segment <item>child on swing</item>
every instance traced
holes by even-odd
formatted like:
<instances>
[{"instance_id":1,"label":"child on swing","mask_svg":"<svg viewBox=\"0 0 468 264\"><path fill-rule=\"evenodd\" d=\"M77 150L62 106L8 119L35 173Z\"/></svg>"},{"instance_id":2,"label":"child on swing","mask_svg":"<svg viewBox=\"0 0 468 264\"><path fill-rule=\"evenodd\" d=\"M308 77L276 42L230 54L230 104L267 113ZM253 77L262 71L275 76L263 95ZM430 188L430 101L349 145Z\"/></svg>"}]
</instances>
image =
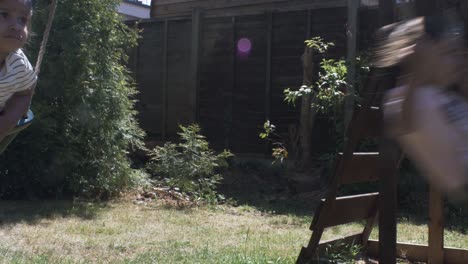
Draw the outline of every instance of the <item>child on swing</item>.
<instances>
[{"instance_id":1,"label":"child on swing","mask_svg":"<svg viewBox=\"0 0 468 264\"><path fill-rule=\"evenodd\" d=\"M27 58L22 49L27 40L29 32L29 26L32 14L32 0L0 0L0 140L6 137L11 129L15 127L17 123L25 114L28 110L37 78L33 68Z\"/></svg>"}]
</instances>

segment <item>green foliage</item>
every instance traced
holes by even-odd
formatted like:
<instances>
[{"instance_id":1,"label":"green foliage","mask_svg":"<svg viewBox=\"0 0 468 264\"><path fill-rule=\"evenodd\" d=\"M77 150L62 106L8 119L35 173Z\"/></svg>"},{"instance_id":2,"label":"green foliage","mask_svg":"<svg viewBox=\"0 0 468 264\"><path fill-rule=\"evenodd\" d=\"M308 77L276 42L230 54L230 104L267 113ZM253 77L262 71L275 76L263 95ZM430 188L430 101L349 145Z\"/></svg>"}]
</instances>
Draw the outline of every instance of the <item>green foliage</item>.
<instances>
[{"instance_id":1,"label":"green foliage","mask_svg":"<svg viewBox=\"0 0 468 264\"><path fill-rule=\"evenodd\" d=\"M298 99L300 97L305 96L303 95L315 94L315 91L313 91L313 86L308 87L308 86L303 85L296 91L289 88L287 88L283 91L284 93L284 101L288 102L287 103L292 105L295 106L295 103Z\"/></svg>"},{"instance_id":2,"label":"green foliage","mask_svg":"<svg viewBox=\"0 0 468 264\"><path fill-rule=\"evenodd\" d=\"M320 37L314 37L310 39L305 41L306 46L315 50L322 54L326 52L329 48L334 46L334 43L332 42L326 42Z\"/></svg>"},{"instance_id":3,"label":"green foliage","mask_svg":"<svg viewBox=\"0 0 468 264\"><path fill-rule=\"evenodd\" d=\"M320 64L322 70L319 74L319 80L317 81L317 85L318 91L316 95L318 102L312 106L316 107L319 111L326 112L331 109L337 109L342 102L345 96L344 92L346 85L347 69L346 64L344 60L336 60L330 59L328 60L324 59Z\"/></svg>"},{"instance_id":4,"label":"green foliage","mask_svg":"<svg viewBox=\"0 0 468 264\"><path fill-rule=\"evenodd\" d=\"M337 243L327 245L326 247L324 256L328 264L329 263L353 263L357 258L359 254L362 250L362 246L358 244L347 244L343 242L335 242Z\"/></svg>"},{"instance_id":5,"label":"green foliage","mask_svg":"<svg viewBox=\"0 0 468 264\"><path fill-rule=\"evenodd\" d=\"M216 187L220 182L222 175L218 173L220 169L228 166L226 159L233 155L226 150L219 154L215 154L209 147L209 145L204 136L200 134L200 127L196 124L185 127L180 125L181 132L179 134L182 140L179 144L167 142L162 147L158 146L150 151L151 160L147 167L149 172L155 176L163 179L168 186L178 188L183 192L193 195L196 198L211 201L217 201Z\"/></svg>"},{"instance_id":6,"label":"green foliage","mask_svg":"<svg viewBox=\"0 0 468 264\"><path fill-rule=\"evenodd\" d=\"M297 90L292 90L288 88L284 90L284 100L290 104L294 105L298 98L309 94L318 99L310 106L318 111L325 113L332 109L336 109L341 103L345 95L343 91L347 90L346 89L347 66L344 60L323 59L320 64L319 78L315 84L309 87L304 85ZM330 42L326 42L320 37L313 37L313 38L305 41L307 47L324 54L330 47L334 46L334 43Z\"/></svg>"},{"instance_id":7,"label":"green foliage","mask_svg":"<svg viewBox=\"0 0 468 264\"><path fill-rule=\"evenodd\" d=\"M95 198L103 198L116 194L131 184L134 173L127 155L131 147L140 147L143 134L136 122L134 104L135 86L125 65L128 59L127 49L135 46L137 42L137 32L129 29L122 21L116 10L121 1L115 0L60 0L58 7L32 106L36 118L32 126L20 135L3 155L0 167L1 195L19 193L24 190L35 195L84 195ZM27 53L32 62L37 55L42 32L47 18L48 0L38 0L35 4L32 31L39 35L32 37Z\"/></svg>"},{"instance_id":8,"label":"green foliage","mask_svg":"<svg viewBox=\"0 0 468 264\"><path fill-rule=\"evenodd\" d=\"M286 148L285 143L281 141L281 136L275 133L276 127L268 120L264 123L263 127L264 131L259 134L259 138L269 140L273 146L272 151L272 155L275 160L273 161L279 160L282 162L287 158L289 153L288 152Z\"/></svg>"},{"instance_id":9,"label":"green foliage","mask_svg":"<svg viewBox=\"0 0 468 264\"><path fill-rule=\"evenodd\" d=\"M262 132L259 134L260 138L265 139L269 137L275 131L276 127L268 120L263 124L264 132Z\"/></svg>"}]
</instances>

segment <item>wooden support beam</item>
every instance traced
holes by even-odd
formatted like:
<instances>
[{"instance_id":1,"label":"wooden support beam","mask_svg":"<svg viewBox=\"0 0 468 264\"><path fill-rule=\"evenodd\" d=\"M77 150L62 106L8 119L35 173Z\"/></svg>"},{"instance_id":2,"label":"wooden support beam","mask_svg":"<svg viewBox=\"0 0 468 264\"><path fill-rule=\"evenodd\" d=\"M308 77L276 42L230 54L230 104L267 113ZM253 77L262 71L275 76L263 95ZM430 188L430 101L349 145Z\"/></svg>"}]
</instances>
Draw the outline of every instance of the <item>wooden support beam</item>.
<instances>
[{"instance_id":1,"label":"wooden support beam","mask_svg":"<svg viewBox=\"0 0 468 264\"><path fill-rule=\"evenodd\" d=\"M375 152L369 152L367 153L354 153L351 159L345 160L342 159L342 153L338 157L338 162L344 162L344 172L340 180L340 184L350 184L364 182L372 182L376 181L380 179L379 174L379 169L378 165L379 157L379 153Z\"/></svg>"},{"instance_id":2,"label":"wooden support beam","mask_svg":"<svg viewBox=\"0 0 468 264\"><path fill-rule=\"evenodd\" d=\"M443 202L443 198L442 194L432 186L430 187L429 198L429 239L428 264L432 264L443 263L444 256L443 252L444 244L444 229Z\"/></svg>"},{"instance_id":3,"label":"wooden support beam","mask_svg":"<svg viewBox=\"0 0 468 264\"><path fill-rule=\"evenodd\" d=\"M316 253L317 246L319 245L321 237L324 231L324 228L316 228L313 232L313 233L307 247L303 247L301 250L297 260L296 259L296 264L305 264L310 263L310 261L314 256Z\"/></svg>"},{"instance_id":4,"label":"wooden support beam","mask_svg":"<svg viewBox=\"0 0 468 264\"><path fill-rule=\"evenodd\" d=\"M427 245L423 245L407 243L397 242L397 257L417 262L426 262L428 258L428 254L429 248ZM468 258L468 250L450 247L446 247L443 249L444 255L443 261L438 263L451 264L464 264ZM369 240L367 245L367 255L371 257L375 257L379 255L379 240Z\"/></svg>"},{"instance_id":5,"label":"wooden support beam","mask_svg":"<svg viewBox=\"0 0 468 264\"><path fill-rule=\"evenodd\" d=\"M379 164L381 173L380 178L379 220L379 236L380 240L379 249L379 264L395 264L396 261L397 222L396 214L397 212L397 176L395 175L398 167L401 155L396 146L396 143L388 139L382 139L380 147L380 151L381 158Z\"/></svg>"},{"instance_id":6,"label":"wooden support beam","mask_svg":"<svg viewBox=\"0 0 468 264\"><path fill-rule=\"evenodd\" d=\"M368 194L356 195L352 196L338 197L335 202L333 207L328 209L327 213L322 213L320 208L325 208L325 199L322 199L320 206L316 213L317 215L321 215L320 219L315 217L311 225L311 231L316 227L323 227L325 228L350 223L356 221L369 219L374 213L378 198L380 193L370 193Z\"/></svg>"}]
</instances>

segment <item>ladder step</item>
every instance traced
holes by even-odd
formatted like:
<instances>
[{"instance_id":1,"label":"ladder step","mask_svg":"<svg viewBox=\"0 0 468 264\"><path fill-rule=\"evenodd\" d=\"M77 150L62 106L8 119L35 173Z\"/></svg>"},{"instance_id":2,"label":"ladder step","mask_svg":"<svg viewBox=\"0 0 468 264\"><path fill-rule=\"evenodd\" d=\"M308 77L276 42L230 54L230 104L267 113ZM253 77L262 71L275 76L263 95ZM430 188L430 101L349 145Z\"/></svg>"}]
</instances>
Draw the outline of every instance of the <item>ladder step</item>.
<instances>
[{"instance_id":1,"label":"ladder step","mask_svg":"<svg viewBox=\"0 0 468 264\"><path fill-rule=\"evenodd\" d=\"M314 217L311 226L311 230L313 230L319 225L324 228L345 224L360 220L370 219L375 211L377 204L379 193L369 193L367 194L339 197L335 200L330 208L326 208L325 203L326 203L325 199L322 199L315 215L320 217Z\"/></svg>"},{"instance_id":2,"label":"ladder step","mask_svg":"<svg viewBox=\"0 0 468 264\"><path fill-rule=\"evenodd\" d=\"M365 182L373 182L379 180L379 161L378 163L379 156L379 152L366 152L364 153L353 153L351 159L346 160L342 160L342 153L339 154L337 162L344 162L344 168L343 173L340 180L340 184L349 184Z\"/></svg>"},{"instance_id":3,"label":"ladder step","mask_svg":"<svg viewBox=\"0 0 468 264\"><path fill-rule=\"evenodd\" d=\"M362 139L367 137L372 138L376 138L382 136L382 125L383 115L381 109L378 107L370 107L367 111L358 105L356 108L359 120L366 120L362 122L361 121L362 127L356 129Z\"/></svg>"}]
</instances>

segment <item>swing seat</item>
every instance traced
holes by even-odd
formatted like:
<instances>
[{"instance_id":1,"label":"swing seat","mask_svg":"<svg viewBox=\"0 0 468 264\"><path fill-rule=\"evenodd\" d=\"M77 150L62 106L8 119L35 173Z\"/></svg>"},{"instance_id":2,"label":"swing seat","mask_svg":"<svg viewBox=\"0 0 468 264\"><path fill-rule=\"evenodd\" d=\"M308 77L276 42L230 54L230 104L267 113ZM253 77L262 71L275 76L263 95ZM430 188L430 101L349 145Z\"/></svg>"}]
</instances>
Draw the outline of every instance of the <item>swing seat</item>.
<instances>
[{"instance_id":1,"label":"swing seat","mask_svg":"<svg viewBox=\"0 0 468 264\"><path fill-rule=\"evenodd\" d=\"M12 129L9 133L9 135L15 134L21 131L29 126L32 122L34 118L34 115L32 111L30 110L28 110L27 114L21 119L18 122L16 127Z\"/></svg>"},{"instance_id":2,"label":"swing seat","mask_svg":"<svg viewBox=\"0 0 468 264\"><path fill-rule=\"evenodd\" d=\"M4 151L7 147L13 140L19 132L30 126L34 118L34 113L30 110L28 110L27 114L21 119L18 122L16 127L11 130L5 138L1 141L0 142L0 153L3 153Z\"/></svg>"}]
</instances>

